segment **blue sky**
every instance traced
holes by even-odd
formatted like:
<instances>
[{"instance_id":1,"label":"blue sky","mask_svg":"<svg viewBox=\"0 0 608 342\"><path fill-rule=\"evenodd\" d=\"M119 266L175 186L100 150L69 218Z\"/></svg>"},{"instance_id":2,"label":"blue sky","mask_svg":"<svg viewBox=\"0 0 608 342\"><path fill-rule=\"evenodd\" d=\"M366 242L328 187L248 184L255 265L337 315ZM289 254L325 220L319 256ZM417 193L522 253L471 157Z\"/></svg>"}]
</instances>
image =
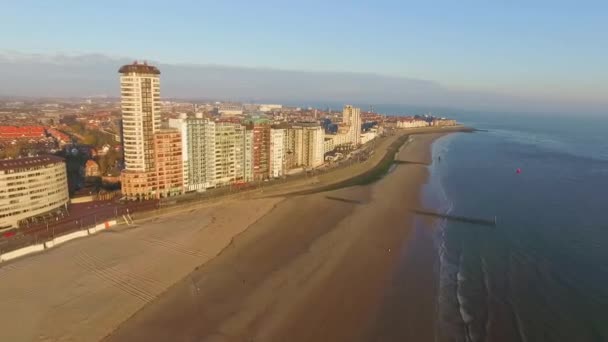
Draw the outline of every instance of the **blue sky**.
<instances>
[{"instance_id":1,"label":"blue sky","mask_svg":"<svg viewBox=\"0 0 608 342\"><path fill-rule=\"evenodd\" d=\"M67 54L101 53L107 55L153 60L168 63L214 64L314 71L344 71L367 72L437 81L450 89L491 91L511 95L533 96L549 100L554 97L601 101L608 92L608 5L601 2L519 1L174 1L148 1L13 1L3 3L0 17L1 49L30 53Z\"/></svg>"}]
</instances>

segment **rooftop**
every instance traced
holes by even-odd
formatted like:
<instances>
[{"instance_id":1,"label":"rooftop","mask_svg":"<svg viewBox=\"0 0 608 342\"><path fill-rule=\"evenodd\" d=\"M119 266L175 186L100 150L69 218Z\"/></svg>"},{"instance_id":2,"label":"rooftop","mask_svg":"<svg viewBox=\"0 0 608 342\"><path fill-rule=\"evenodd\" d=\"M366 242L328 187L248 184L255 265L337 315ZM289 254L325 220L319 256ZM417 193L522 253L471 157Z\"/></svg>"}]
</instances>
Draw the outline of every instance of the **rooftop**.
<instances>
[{"instance_id":1,"label":"rooftop","mask_svg":"<svg viewBox=\"0 0 608 342\"><path fill-rule=\"evenodd\" d=\"M46 165L64 162L64 159L56 156L50 155L46 155L44 156L30 157L14 159L6 159L0 160L0 171L10 170L29 167Z\"/></svg>"},{"instance_id":2,"label":"rooftop","mask_svg":"<svg viewBox=\"0 0 608 342\"><path fill-rule=\"evenodd\" d=\"M153 74L158 75L161 73L157 67L149 65L145 62L142 64L136 61L132 64L124 65L119 69L119 73L125 74L128 73Z\"/></svg>"}]
</instances>

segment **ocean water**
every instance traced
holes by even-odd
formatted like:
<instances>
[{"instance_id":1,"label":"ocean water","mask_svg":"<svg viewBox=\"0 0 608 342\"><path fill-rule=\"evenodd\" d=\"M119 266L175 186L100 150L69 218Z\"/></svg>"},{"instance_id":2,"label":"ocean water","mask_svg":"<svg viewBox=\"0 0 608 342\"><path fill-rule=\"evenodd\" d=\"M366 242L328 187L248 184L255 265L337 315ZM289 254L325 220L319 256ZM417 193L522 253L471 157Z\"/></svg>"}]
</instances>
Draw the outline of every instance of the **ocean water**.
<instances>
[{"instance_id":1,"label":"ocean water","mask_svg":"<svg viewBox=\"0 0 608 342\"><path fill-rule=\"evenodd\" d=\"M427 204L451 214L484 218L497 217L498 224L495 228L464 223L441 221L437 240L440 256L439 274L440 282L438 305L438 341L608 341L608 117L529 115L511 115L456 114L460 121L486 131L454 134L440 139L432 146L435 160L430 169L431 175L427 191Z\"/></svg>"}]
</instances>

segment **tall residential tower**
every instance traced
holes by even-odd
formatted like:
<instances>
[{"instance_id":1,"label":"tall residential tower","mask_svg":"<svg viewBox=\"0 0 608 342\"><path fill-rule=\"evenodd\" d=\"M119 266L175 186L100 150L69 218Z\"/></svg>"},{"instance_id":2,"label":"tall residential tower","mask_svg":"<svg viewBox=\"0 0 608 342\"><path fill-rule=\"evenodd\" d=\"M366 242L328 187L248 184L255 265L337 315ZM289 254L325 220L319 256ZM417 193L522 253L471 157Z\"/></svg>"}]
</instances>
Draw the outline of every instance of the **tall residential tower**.
<instances>
[{"instance_id":1,"label":"tall residential tower","mask_svg":"<svg viewBox=\"0 0 608 342\"><path fill-rule=\"evenodd\" d=\"M153 134L160 129L161 121L160 96L160 82L159 78L160 72L156 67L145 64L135 63L123 66L119 69L121 90L121 105L123 124L123 128L125 168L132 171L149 171L154 170Z\"/></svg>"},{"instance_id":2,"label":"tall residential tower","mask_svg":"<svg viewBox=\"0 0 608 342\"><path fill-rule=\"evenodd\" d=\"M361 141L361 121L360 108L354 107L350 105L345 105L343 109L343 124L349 127L348 131L349 139L353 146L358 146Z\"/></svg>"},{"instance_id":3,"label":"tall residential tower","mask_svg":"<svg viewBox=\"0 0 608 342\"><path fill-rule=\"evenodd\" d=\"M121 176L123 193L129 199L143 199L156 197L157 186L154 153L154 134L160 130L161 121L160 104L160 83L159 78L160 72L156 67L145 64L141 64L136 61L132 64L122 66L119 70L120 76L123 144L125 167Z\"/></svg>"}]
</instances>

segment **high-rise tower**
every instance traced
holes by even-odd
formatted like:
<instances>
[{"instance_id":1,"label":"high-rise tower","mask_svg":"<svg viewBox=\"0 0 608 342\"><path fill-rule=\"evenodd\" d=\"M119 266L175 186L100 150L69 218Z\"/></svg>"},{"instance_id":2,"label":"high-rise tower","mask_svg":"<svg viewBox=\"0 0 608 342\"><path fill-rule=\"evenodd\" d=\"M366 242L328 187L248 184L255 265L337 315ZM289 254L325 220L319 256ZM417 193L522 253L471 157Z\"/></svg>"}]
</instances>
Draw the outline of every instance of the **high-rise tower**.
<instances>
[{"instance_id":1,"label":"high-rise tower","mask_svg":"<svg viewBox=\"0 0 608 342\"><path fill-rule=\"evenodd\" d=\"M160 72L157 68L146 63L141 64L136 61L132 64L122 66L119 70L121 90L121 102L123 129L123 141L125 165L125 170L147 172L154 170L154 133L160 130L161 121L160 96L160 82L159 78Z\"/></svg>"},{"instance_id":2,"label":"high-rise tower","mask_svg":"<svg viewBox=\"0 0 608 342\"><path fill-rule=\"evenodd\" d=\"M156 67L135 62L133 64L125 65L119 69L120 77L123 145L125 168L121 173L122 194L129 199L145 199L156 198L160 196L157 171L155 160L155 134L160 130L161 120L159 71Z\"/></svg>"},{"instance_id":3,"label":"high-rise tower","mask_svg":"<svg viewBox=\"0 0 608 342\"><path fill-rule=\"evenodd\" d=\"M359 145L361 141L361 121L360 108L354 107L350 105L345 105L343 109L343 124L349 126L348 134L350 138L350 142L355 146Z\"/></svg>"}]
</instances>

